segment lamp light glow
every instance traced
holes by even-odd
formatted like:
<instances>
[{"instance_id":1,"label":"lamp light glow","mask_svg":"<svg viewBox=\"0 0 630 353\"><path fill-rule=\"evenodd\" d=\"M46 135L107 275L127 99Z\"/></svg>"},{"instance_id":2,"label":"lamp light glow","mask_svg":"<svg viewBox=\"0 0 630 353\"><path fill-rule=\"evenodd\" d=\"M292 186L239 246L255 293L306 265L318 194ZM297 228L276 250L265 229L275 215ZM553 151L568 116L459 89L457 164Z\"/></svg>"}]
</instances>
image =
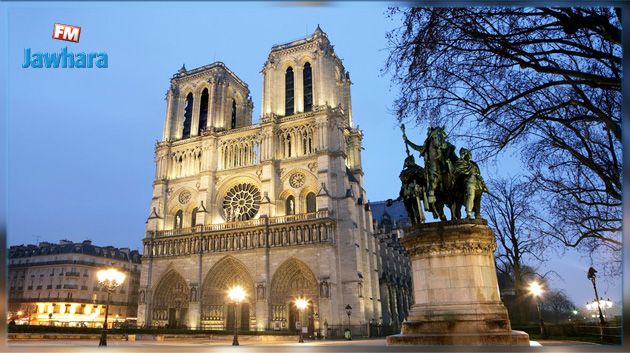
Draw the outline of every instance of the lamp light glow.
<instances>
[{"instance_id":1,"label":"lamp light glow","mask_svg":"<svg viewBox=\"0 0 630 353\"><path fill-rule=\"evenodd\" d=\"M239 303L243 301L246 296L246 294L243 288L239 285L238 285L229 289L228 294L229 299L237 303Z\"/></svg>"}]
</instances>

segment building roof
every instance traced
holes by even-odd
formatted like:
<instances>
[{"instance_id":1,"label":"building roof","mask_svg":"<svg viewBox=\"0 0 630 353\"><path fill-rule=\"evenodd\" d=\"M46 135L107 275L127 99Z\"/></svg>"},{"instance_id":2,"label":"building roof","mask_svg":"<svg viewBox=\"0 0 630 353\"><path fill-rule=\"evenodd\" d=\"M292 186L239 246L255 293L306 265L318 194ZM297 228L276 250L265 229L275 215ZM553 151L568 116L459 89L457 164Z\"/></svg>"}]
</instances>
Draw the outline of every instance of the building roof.
<instances>
[{"instance_id":1,"label":"building roof","mask_svg":"<svg viewBox=\"0 0 630 353\"><path fill-rule=\"evenodd\" d=\"M75 253L114 259L122 261L130 261L134 263L141 263L141 256L139 252L135 250L130 250L127 248L118 248L111 246L104 246L104 247L93 245L90 240L86 240L80 243L76 243L66 240L61 240L58 244L54 244L46 242L42 242L38 245L29 244L27 245L17 245L9 247L9 258L22 258L55 254L62 254Z\"/></svg>"},{"instance_id":2,"label":"building roof","mask_svg":"<svg viewBox=\"0 0 630 353\"><path fill-rule=\"evenodd\" d=\"M232 71L222 62L216 60L216 62L196 68L188 70L186 69L185 64L174 74L172 79L177 80L184 79L189 76L206 71L213 69L221 70L234 79L238 83L242 85L245 89L249 90L248 85L243 81Z\"/></svg>"},{"instance_id":3,"label":"building roof","mask_svg":"<svg viewBox=\"0 0 630 353\"><path fill-rule=\"evenodd\" d=\"M387 201L378 201L374 202L370 202L370 206L372 211L373 220L377 221L381 225L385 219L389 219L393 225L403 222L404 223L409 221L409 219L403 203L402 201L393 201L391 206L387 206Z\"/></svg>"},{"instance_id":4,"label":"building roof","mask_svg":"<svg viewBox=\"0 0 630 353\"><path fill-rule=\"evenodd\" d=\"M302 45L313 41L319 38L324 38L322 39L328 40L327 35L321 28L318 24L314 32L310 36L291 41L286 43L280 44L276 44L272 46L271 52L278 51Z\"/></svg>"}]
</instances>

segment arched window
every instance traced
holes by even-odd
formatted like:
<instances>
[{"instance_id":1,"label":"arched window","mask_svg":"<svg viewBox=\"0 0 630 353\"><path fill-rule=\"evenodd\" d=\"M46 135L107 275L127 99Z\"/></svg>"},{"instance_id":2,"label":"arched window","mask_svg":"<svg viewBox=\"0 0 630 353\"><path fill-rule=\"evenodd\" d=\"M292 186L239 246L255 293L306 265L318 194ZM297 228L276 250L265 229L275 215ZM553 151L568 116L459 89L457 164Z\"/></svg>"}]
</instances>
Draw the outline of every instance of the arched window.
<instances>
[{"instance_id":1,"label":"arched window","mask_svg":"<svg viewBox=\"0 0 630 353\"><path fill-rule=\"evenodd\" d=\"M196 220L198 209L199 208L195 208L192 210L191 219L191 227L197 226L196 225Z\"/></svg>"},{"instance_id":2,"label":"arched window","mask_svg":"<svg viewBox=\"0 0 630 353\"><path fill-rule=\"evenodd\" d=\"M294 115L294 75L292 67L288 67L285 74L285 116Z\"/></svg>"},{"instance_id":3,"label":"arched window","mask_svg":"<svg viewBox=\"0 0 630 353\"><path fill-rule=\"evenodd\" d=\"M207 123L208 109L208 103L209 97L208 90L207 88L203 90L201 97L199 117L198 135L201 135L202 132L205 131Z\"/></svg>"},{"instance_id":4,"label":"arched window","mask_svg":"<svg viewBox=\"0 0 630 353\"><path fill-rule=\"evenodd\" d=\"M294 215L295 213L295 200L293 196L291 194L286 200L285 208L286 214L287 215Z\"/></svg>"},{"instance_id":5,"label":"arched window","mask_svg":"<svg viewBox=\"0 0 630 353\"><path fill-rule=\"evenodd\" d=\"M231 127L232 129L236 128L237 124L236 115L236 108L237 110L236 103L236 102L233 98L232 102L232 106L231 121Z\"/></svg>"},{"instance_id":6,"label":"arched window","mask_svg":"<svg viewBox=\"0 0 630 353\"><path fill-rule=\"evenodd\" d=\"M304 105L304 112L308 112L312 111L313 100L312 79L312 71L310 63L306 62L303 69L303 73Z\"/></svg>"},{"instance_id":7,"label":"arched window","mask_svg":"<svg viewBox=\"0 0 630 353\"><path fill-rule=\"evenodd\" d=\"M184 211L180 210L176 212L174 219L174 229L181 229L183 226L183 212Z\"/></svg>"},{"instance_id":8,"label":"arched window","mask_svg":"<svg viewBox=\"0 0 630 353\"><path fill-rule=\"evenodd\" d=\"M312 193L308 193L306 197L306 205L307 213L312 213L317 211L316 202L316 197L315 193L311 192Z\"/></svg>"},{"instance_id":9,"label":"arched window","mask_svg":"<svg viewBox=\"0 0 630 353\"><path fill-rule=\"evenodd\" d=\"M192 93L189 93L186 99L186 104L184 110L184 118L183 127L182 138L186 138L190 137L192 116L193 104L193 97Z\"/></svg>"}]
</instances>

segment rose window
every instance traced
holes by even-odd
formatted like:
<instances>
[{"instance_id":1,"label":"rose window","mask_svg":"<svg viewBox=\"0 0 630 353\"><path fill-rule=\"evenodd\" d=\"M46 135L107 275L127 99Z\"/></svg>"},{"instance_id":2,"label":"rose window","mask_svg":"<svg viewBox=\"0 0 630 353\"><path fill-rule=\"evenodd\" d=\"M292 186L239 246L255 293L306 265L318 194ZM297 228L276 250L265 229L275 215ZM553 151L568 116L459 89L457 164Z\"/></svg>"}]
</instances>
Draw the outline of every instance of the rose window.
<instances>
[{"instance_id":1,"label":"rose window","mask_svg":"<svg viewBox=\"0 0 630 353\"><path fill-rule=\"evenodd\" d=\"M304 184L305 178L304 174L300 173L294 173L289 179L289 184L294 188L299 188L303 186Z\"/></svg>"},{"instance_id":2,"label":"rose window","mask_svg":"<svg viewBox=\"0 0 630 353\"><path fill-rule=\"evenodd\" d=\"M223 201L223 207L225 219L228 221L242 221L251 219L258 213L261 197L259 189L253 185L245 183L241 183L234 186L228 191Z\"/></svg>"}]
</instances>

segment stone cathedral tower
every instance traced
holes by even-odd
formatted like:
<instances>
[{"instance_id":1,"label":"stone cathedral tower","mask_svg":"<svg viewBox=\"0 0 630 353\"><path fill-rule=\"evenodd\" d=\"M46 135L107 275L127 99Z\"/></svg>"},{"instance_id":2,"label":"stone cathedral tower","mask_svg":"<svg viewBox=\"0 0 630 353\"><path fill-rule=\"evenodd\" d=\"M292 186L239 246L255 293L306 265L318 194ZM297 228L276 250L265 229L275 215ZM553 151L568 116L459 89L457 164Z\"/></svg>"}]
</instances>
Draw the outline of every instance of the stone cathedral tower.
<instances>
[{"instance_id":1,"label":"stone cathedral tower","mask_svg":"<svg viewBox=\"0 0 630 353\"><path fill-rule=\"evenodd\" d=\"M260 123L252 124L252 102L247 85L222 63L218 62L191 70L181 69L173 76L166 97L166 116L162 141L155 148L156 171L150 215L146 224L138 317L138 324L150 326L183 326L207 329L232 329L235 316L233 306L228 303L226 292L232 285L240 285L248 292L240 314L242 328L248 330L294 329L297 313L292 300L304 296L311 302L302 323L317 333L322 324L339 325L347 323L346 305L352 306L351 323L356 326L381 317L377 265L377 242L372 232L372 221L364 187L360 152L363 133L353 127L349 75L320 26L310 37L273 47L263 67L263 90Z\"/></svg>"}]
</instances>

